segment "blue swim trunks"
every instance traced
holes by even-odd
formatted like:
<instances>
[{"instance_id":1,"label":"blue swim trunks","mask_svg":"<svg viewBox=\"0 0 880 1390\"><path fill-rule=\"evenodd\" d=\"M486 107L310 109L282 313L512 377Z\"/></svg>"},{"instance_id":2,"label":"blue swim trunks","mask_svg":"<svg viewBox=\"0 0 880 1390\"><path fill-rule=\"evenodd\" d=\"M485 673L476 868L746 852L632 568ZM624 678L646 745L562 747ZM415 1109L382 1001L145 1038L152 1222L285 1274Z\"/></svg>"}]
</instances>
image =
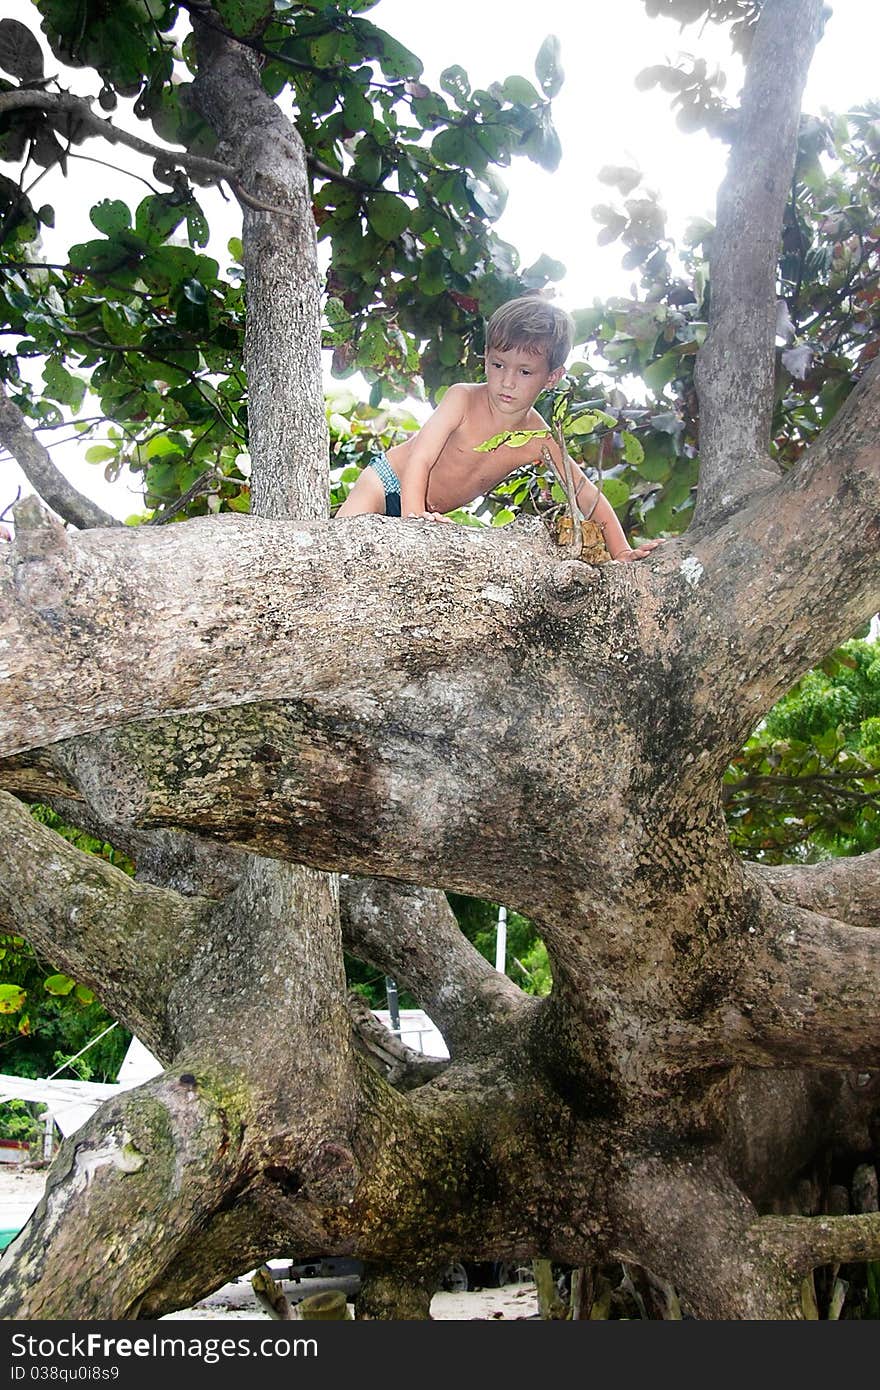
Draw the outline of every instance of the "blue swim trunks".
<instances>
[{"instance_id":1,"label":"blue swim trunks","mask_svg":"<svg viewBox=\"0 0 880 1390\"><path fill-rule=\"evenodd\" d=\"M384 451L379 449L368 465L373 468L382 482L385 498L385 512L386 516L401 517L401 484Z\"/></svg>"}]
</instances>

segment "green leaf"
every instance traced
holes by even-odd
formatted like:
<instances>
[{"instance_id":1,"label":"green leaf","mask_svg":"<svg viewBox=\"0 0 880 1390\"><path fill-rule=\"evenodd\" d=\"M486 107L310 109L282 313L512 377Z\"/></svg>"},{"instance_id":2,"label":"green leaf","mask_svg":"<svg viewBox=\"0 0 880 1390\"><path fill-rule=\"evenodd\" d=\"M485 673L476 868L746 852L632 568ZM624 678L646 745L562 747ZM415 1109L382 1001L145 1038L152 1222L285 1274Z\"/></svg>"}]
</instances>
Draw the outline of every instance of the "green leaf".
<instances>
[{"instance_id":1,"label":"green leaf","mask_svg":"<svg viewBox=\"0 0 880 1390\"><path fill-rule=\"evenodd\" d=\"M526 285L532 288L540 288L548 281L559 281L563 279L566 273L566 265L543 253L533 265L522 271L522 278Z\"/></svg>"},{"instance_id":2,"label":"green leaf","mask_svg":"<svg viewBox=\"0 0 880 1390\"><path fill-rule=\"evenodd\" d=\"M264 19L270 18L274 9L274 0L215 0L215 8L224 26L235 34L243 36L252 34Z\"/></svg>"},{"instance_id":3,"label":"green leaf","mask_svg":"<svg viewBox=\"0 0 880 1390\"><path fill-rule=\"evenodd\" d=\"M139 205L136 212L135 232L153 246L162 244L187 215L187 205L182 203L173 195L158 194L145 198Z\"/></svg>"},{"instance_id":4,"label":"green leaf","mask_svg":"<svg viewBox=\"0 0 880 1390\"><path fill-rule=\"evenodd\" d=\"M13 19L2 19L0 23L0 67L24 83L32 83L42 78L44 69L42 49L39 42L25 24Z\"/></svg>"},{"instance_id":5,"label":"green leaf","mask_svg":"<svg viewBox=\"0 0 880 1390\"><path fill-rule=\"evenodd\" d=\"M111 459L115 459L117 455L117 451L110 447L103 445L93 445L86 450L84 456L86 461L90 463L98 463L105 462Z\"/></svg>"},{"instance_id":6,"label":"green leaf","mask_svg":"<svg viewBox=\"0 0 880 1390\"><path fill-rule=\"evenodd\" d=\"M546 37L542 44L535 61L535 70L543 92L549 98L555 97L563 85L564 73L560 62L561 52L561 45L557 36L551 34Z\"/></svg>"},{"instance_id":7,"label":"green leaf","mask_svg":"<svg viewBox=\"0 0 880 1390\"><path fill-rule=\"evenodd\" d=\"M187 207L186 218L188 238L191 246L198 246L202 247L207 245L210 237L210 230L208 222L200 206L193 200Z\"/></svg>"},{"instance_id":8,"label":"green leaf","mask_svg":"<svg viewBox=\"0 0 880 1390\"><path fill-rule=\"evenodd\" d=\"M665 449L649 442L648 448L639 466L639 474L649 481L663 483L669 478L671 471L671 459Z\"/></svg>"},{"instance_id":9,"label":"green leaf","mask_svg":"<svg viewBox=\"0 0 880 1390\"><path fill-rule=\"evenodd\" d=\"M498 219L504 211L507 200L507 188L490 168L483 179L470 175L466 176L466 185L479 208L487 218L493 221Z\"/></svg>"},{"instance_id":10,"label":"green leaf","mask_svg":"<svg viewBox=\"0 0 880 1390\"><path fill-rule=\"evenodd\" d=\"M118 232L129 228L131 224L130 211L127 205L123 201L106 199L93 206L89 214L90 219L94 226L108 236L113 236Z\"/></svg>"},{"instance_id":11,"label":"green leaf","mask_svg":"<svg viewBox=\"0 0 880 1390\"><path fill-rule=\"evenodd\" d=\"M566 423L565 432L567 436L577 436L592 433L598 425L603 424L608 428L614 428L617 423L616 418L602 411L585 411L576 415Z\"/></svg>"},{"instance_id":12,"label":"green leaf","mask_svg":"<svg viewBox=\"0 0 880 1390\"><path fill-rule=\"evenodd\" d=\"M549 429L541 430L519 431L502 432L475 447L474 452L489 452L503 445L511 447L520 447L534 438L545 437L549 436Z\"/></svg>"},{"instance_id":13,"label":"green leaf","mask_svg":"<svg viewBox=\"0 0 880 1390\"><path fill-rule=\"evenodd\" d=\"M507 508L502 508L493 514L491 521L491 525L496 527L506 525L515 520L515 514Z\"/></svg>"},{"instance_id":14,"label":"green leaf","mask_svg":"<svg viewBox=\"0 0 880 1390\"><path fill-rule=\"evenodd\" d=\"M96 997L93 991L81 984L76 984L74 992L75 996L80 1003L85 1007L94 1003Z\"/></svg>"},{"instance_id":15,"label":"green leaf","mask_svg":"<svg viewBox=\"0 0 880 1390\"><path fill-rule=\"evenodd\" d=\"M623 196L628 195L641 181L642 176L640 171L628 166L603 166L600 170L598 176L600 181L618 187Z\"/></svg>"},{"instance_id":16,"label":"green leaf","mask_svg":"<svg viewBox=\"0 0 880 1390\"><path fill-rule=\"evenodd\" d=\"M407 203L397 195L392 193L380 193L370 198L367 205L367 221L374 231L386 241L395 241L409 225L412 213Z\"/></svg>"},{"instance_id":17,"label":"green leaf","mask_svg":"<svg viewBox=\"0 0 880 1390\"><path fill-rule=\"evenodd\" d=\"M205 288L198 279L192 278L184 281L182 287L184 295L191 303L198 305L204 305L207 300L207 292Z\"/></svg>"},{"instance_id":18,"label":"green leaf","mask_svg":"<svg viewBox=\"0 0 880 1390\"><path fill-rule=\"evenodd\" d=\"M349 83L343 101L343 109L346 125L353 132L368 130L373 126L373 108L361 89L355 83Z\"/></svg>"},{"instance_id":19,"label":"green leaf","mask_svg":"<svg viewBox=\"0 0 880 1390\"><path fill-rule=\"evenodd\" d=\"M540 104L541 97L534 87L526 78L513 74L506 79L501 88L502 94L507 101L513 104L517 103L530 107Z\"/></svg>"},{"instance_id":20,"label":"green leaf","mask_svg":"<svg viewBox=\"0 0 880 1390\"><path fill-rule=\"evenodd\" d=\"M17 1012L23 1007L28 994L19 986L12 984L0 984L0 1014L9 1014Z\"/></svg>"},{"instance_id":21,"label":"green leaf","mask_svg":"<svg viewBox=\"0 0 880 1390\"><path fill-rule=\"evenodd\" d=\"M644 380L653 392L658 395L662 394L664 388L681 372L681 359L677 352L672 351L666 353L658 359L647 366L642 373Z\"/></svg>"},{"instance_id":22,"label":"green leaf","mask_svg":"<svg viewBox=\"0 0 880 1390\"><path fill-rule=\"evenodd\" d=\"M555 172L561 160L562 148L558 135L553 125L549 107L544 107L540 113L540 120L526 140L523 147L528 157L550 172Z\"/></svg>"},{"instance_id":23,"label":"green leaf","mask_svg":"<svg viewBox=\"0 0 880 1390\"><path fill-rule=\"evenodd\" d=\"M626 462L637 466L643 462L645 456L643 447L637 437L629 431L622 431L623 457Z\"/></svg>"},{"instance_id":24,"label":"green leaf","mask_svg":"<svg viewBox=\"0 0 880 1390\"><path fill-rule=\"evenodd\" d=\"M130 252L116 241L96 240L70 247L69 257L70 265L74 270L87 272L94 276L106 276L118 271L130 261Z\"/></svg>"},{"instance_id":25,"label":"green leaf","mask_svg":"<svg viewBox=\"0 0 880 1390\"><path fill-rule=\"evenodd\" d=\"M50 994L54 996L66 996L74 989L75 981L68 976L62 973L58 973L48 977L44 982L44 989Z\"/></svg>"},{"instance_id":26,"label":"green leaf","mask_svg":"<svg viewBox=\"0 0 880 1390\"><path fill-rule=\"evenodd\" d=\"M83 381L69 373L57 359L49 358L43 371L43 379L46 385L46 394L63 404L68 405L76 412L80 409L85 393L86 387Z\"/></svg>"},{"instance_id":27,"label":"green leaf","mask_svg":"<svg viewBox=\"0 0 880 1390\"><path fill-rule=\"evenodd\" d=\"M379 64L387 77L417 79L422 75L423 65L418 57L397 40L385 32L377 29L376 32L380 39Z\"/></svg>"},{"instance_id":28,"label":"green leaf","mask_svg":"<svg viewBox=\"0 0 880 1390\"><path fill-rule=\"evenodd\" d=\"M460 65L452 65L441 72L439 83L442 89L452 96L456 103L461 107L466 103L470 93L470 86L468 76L465 70Z\"/></svg>"},{"instance_id":29,"label":"green leaf","mask_svg":"<svg viewBox=\"0 0 880 1390\"><path fill-rule=\"evenodd\" d=\"M630 488L623 480L615 478L603 479L601 491L613 508L618 509L628 501L630 496Z\"/></svg>"}]
</instances>

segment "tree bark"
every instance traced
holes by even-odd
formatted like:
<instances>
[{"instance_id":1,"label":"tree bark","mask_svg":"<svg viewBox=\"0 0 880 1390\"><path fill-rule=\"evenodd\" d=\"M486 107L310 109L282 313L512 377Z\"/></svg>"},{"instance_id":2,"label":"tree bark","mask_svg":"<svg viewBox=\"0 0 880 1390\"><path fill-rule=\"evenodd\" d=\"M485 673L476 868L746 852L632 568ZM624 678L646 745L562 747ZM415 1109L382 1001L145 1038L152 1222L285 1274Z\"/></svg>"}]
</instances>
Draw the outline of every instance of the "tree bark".
<instances>
[{"instance_id":1,"label":"tree bark","mask_svg":"<svg viewBox=\"0 0 880 1390\"><path fill-rule=\"evenodd\" d=\"M321 351L321 298L315 229L305 151L300 134L262 87L256 55L214 26L215 14L193 15L200 67L193 90L198 108L218 134L223 148L232 150L243 187L259 202L274 209L266 212L243 200L243 238L247 309L245 339L245 368L248 381L249 447L252 459L252 513L262 516L309 518L328 514L329 435L324 411Z\"/></svg>"},{"instance_id":2,"label":"tree bark","mask_svg":"<svg viewBox=\"0 0 880 1390\"><path fill-rule=\"evenodd\" d=\"M767 0L760 13L749 59L727 174L719 194L711 258L711 303L708 337L697 355L696 378L700 408L700 482L696 523L731 509L749 493L770 485L779 471L768 456L775 373L776 271L783 216L794 168L800 101L819 31L822 0Z\"/></svg>"}]
</instances>

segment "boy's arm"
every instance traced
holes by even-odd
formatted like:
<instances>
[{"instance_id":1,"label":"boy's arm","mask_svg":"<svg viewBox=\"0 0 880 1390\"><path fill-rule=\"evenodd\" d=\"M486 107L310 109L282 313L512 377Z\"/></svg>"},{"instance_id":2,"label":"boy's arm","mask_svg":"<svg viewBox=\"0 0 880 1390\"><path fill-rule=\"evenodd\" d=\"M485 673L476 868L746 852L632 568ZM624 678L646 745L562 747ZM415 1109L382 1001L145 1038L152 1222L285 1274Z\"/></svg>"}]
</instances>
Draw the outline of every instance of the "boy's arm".
<instances>
[{"instance_id":1,"label":"boy's arm","mask_svg":"<svg viewBox=\"0 0 880 1390\"><path fill-rule=\"evenodd\" d=\"M602 530L606 546L613 560L628 561L643 558L661 544L659 540L645 541L634 548L630 546L619 520L607 499L586 476L578 465L572 459L571 468L576 503L583 514L596 522ZM566 487L565 469L554 440L542 453L545 459L548 453L563 486Z\"/></svg>"},{"instance_id":2,"label":"boy's arm","mask_svg":"<svg viewBox=\"0 0 880 1390\"><path fill-rule=\"evenodd\" d=\"M429 474L450 436L464 418L468 392L465 386L458 384L449 387L437 408L421 428L413 440L401 481L401 515L406 518L414 515L420 517L427 515L426 498Z\"/></svg>"}]
</instances>

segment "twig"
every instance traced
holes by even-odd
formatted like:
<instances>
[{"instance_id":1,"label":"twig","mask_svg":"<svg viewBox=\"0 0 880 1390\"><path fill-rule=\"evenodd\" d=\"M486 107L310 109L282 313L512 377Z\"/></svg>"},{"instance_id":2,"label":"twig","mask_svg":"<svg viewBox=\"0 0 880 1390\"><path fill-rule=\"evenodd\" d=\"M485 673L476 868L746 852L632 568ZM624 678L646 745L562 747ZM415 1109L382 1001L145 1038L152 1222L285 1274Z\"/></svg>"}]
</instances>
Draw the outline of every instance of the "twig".
<instances>
[{"instance_id":1,"label":"twig","mask_svg":"<svg viewBox=\"0 0 880 1390\"><path fill-rule=\"evenodd\" d=\"M201 494L210 490L211 484L222 481L224 477L214 467L205 471L185 493L171 504L159 515L153 516L146 524L151 526L164 524L169 521L180 512Z\"/></svg>"}]
</instances>

